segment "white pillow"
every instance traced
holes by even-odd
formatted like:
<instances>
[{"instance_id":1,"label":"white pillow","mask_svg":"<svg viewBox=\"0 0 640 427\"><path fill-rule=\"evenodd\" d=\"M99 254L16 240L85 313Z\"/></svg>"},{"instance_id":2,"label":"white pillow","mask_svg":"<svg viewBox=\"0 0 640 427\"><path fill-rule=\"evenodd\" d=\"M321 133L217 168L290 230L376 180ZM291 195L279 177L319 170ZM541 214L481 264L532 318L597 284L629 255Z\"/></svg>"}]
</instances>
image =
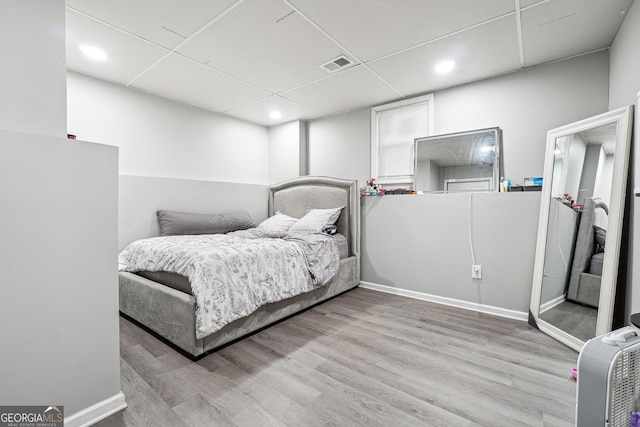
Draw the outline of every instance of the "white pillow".
<instances>
[{"instance_id":1,"label":"white pillow","mask_svg":"<svg viewBox=\"0 0 640 427\"><path fill-rule=\"evenodd\" d=\"M258 227L268 231L281 232L286 232L299 220L297 219L281 213L277 211L274 216L268 218L258 225Z\"/></svg>"},{"instance_id":2,"label":"white pillow","mask_svg":"<svg viewBox=\"0 0 640 427\"><path fill-rule=\"evenodd\" d=\"M302 218L297 221L289 230L289 232L306 233L318 233L322 232L323 228L328 225L333 225L338 219L344 206L343 207L328 209L312 209Z\"/></svg>"}]
</instances>

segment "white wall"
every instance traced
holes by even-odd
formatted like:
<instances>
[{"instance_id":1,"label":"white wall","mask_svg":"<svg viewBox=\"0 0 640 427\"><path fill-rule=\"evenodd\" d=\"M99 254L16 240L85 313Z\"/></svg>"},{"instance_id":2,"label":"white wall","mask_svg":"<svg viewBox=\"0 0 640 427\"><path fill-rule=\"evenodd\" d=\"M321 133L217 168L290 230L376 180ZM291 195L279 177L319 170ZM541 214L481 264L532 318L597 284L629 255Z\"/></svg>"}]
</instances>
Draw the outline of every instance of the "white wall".
<instances>
[{"instance_id":1,"label":"white wall","mask_svg":"<svg viewBox=\"0 0 640 427\"><path fill-rule=\"evenodd\" d=\"M269 180L268 161L269 150L267 128L173 101L69 71L67 80L68 88L68 122L69 132L77 135L79 139L120 146L120 174L243 183L265 183Z\"/></svg>"},{"instance_id":2,"label":"white wall","mask_svg":"<svg viewBox=\"0 0 640 427\"><path fill-rule=\"evenodd\" d=\"M530 298L540 196L540 192L520 192L516 193L501 193L398 195L363 198L362 247L362 281L368 286L382 285L384 290L436 300L443 298L444 302L526 319ZM482 280L471 279L471 266L474 261L482 266Z\"/></svg>"},{"instance_id":3,"label":"white wall","mask_svg":"<svg viewBox=\"0 0 640 427\"><path fill-rule=\"evenodd\" d=\"M569 206L565 205L553 197L550 202L548 229L544 261L544 272L542 280L543 284L541 292L541 313L544 305L561 296L566 296L566 287L569 280L571 267L572 255L574 251L576 231L578 227L578 214Z\"/></svg>"},{"instance_id":4,"label":"white wall","mask_svg":"<svg viewBox=\"0 0 640 427\"><path fill-rule=\"evenodd\" d=\"M264 185L230 183L162 178L119 175L119 242L118 247L120 251L128 244L135 240L160 235L156 211L162 209L201 213L229 212L240 209L247 211L257 224L266 219L268 212L268 187Z\"/></svg>"},{"instance_id":5,"label":"white wall","mask_svg":"<svg viewBox=\"0 0 640 427\"><path fill-rule=\"evenodd\" d=\"M370 141L370 126L371 114L369 108L353 112L310 122L308 128L309 174L330 176L348 179L357 179L361 188L365 185L365 181L370 178L370 160L371 156Z\"/></svg>"},{"instance_id":6,"label":"white wall","mask_svg":"<svg viewBox=\"0 0 640 427\"><path fill-rule=\"evenodd\" d=\"M563 181L562 194L569 194L573 200L578 200L581 178L583 174L584 165L587 148L586 142L581 135L575 134L571 136L568 149L565 153L565 157L566 163L563 162Z\"/></svg>"},{"instance_id":7,"label":"white wall","mask_svg":"<svg viewBox=\"0 0 640 427\"><path fill-rule=\"evenodd\" d=\"M504 177L521 184L524 177L542 176L547 130L608 111L608 51L596 53L541 66L491 79L442 91L435 94L434 126L436 134L442 134L481 128L500 127L503 131L503 141Z\"/></svg>"},{"instance_id":8,"label":"white wall","mask_svg":"<svg viewBox=\"0 0 640 427\"><path fill-rule=\"evenodd\" d=\"M634 3L627 13L625 20L616 37L610 50L609 110L612 110L637 103L636 96L640 89L640 56L638 52L640 44L640 4ZM631 218L628 260L629 264L629 272L627 280L627 307L625 319L628 319L628 314L640 312L640 263L634 261L640 253L640 198L631 196ZM640 165L638 153L640 141L638 128L640 124L636 121L634 128L634 142L632 146L635 153L635 162L632 161L632 181L640 188Z\"/></svg>"},{"instance_id":9,"label":"white wall","mask_svg":"<svg viewBox=\"0 0 640 427\"><path fill-rule=\"evenodd\" d=\"M126 405L120 389L117 269L117 151L115 147L68 140L66 136L66 99L64 13L64 2L60 0L1 1L0 32L3 36L2 53L0 125L0 266L2 273L0 307L1 368L0 402L4 405L64 405L66 426L83 425Z\"/></svg>"},{"instance_id":10,"label":"white wall","mask_svg":"<svg viewBox=\"0 0 640 427\"><path fill-rule=\"evenodd\" d=\"M100 411L124 405L124 397L120 392L117 260L117 148L109 146L16 132L0 131L0 268L2 272L0 307L0 331L2 350L0 401L4 405L64 405L66 421L97 404Z\"/></svg>"},{"instance_id":11,"label":"white wall","mask_svg":"<svg viewBox=\"0 0 640 427\"><path fill-rule=\"evenodd\" d=\"M0 56L2 63L0 70L0 92L2 99L0 103L0 128L59 137L66 137L66 106L65 71L66 65L65 42L65 13L63 0L20 0L0 0L0 44Z\"/></svg>"},{"instance_id":12,"label":"white wall","mask_svg":"<svg viewBox=\"0 0 640 427\"><path fill-rule=\"evenodd\" d=\"M306 122L300 121L294 121L269 128L269 184L277 183L306 174L307 166L307 131Z\"/></svg>"},{"instance_id":13,"label":"white wall","mask_svg":"<svg viewBox=\"0 0 640 427\"><path fill-rule=\"evenodd\" d=\"M499 127L503 130L503 142L504 176L511 179L513 183L522 183L523 177L542 176L547 130L607 111L608 79L608 51L591 54L437 92L434 96L434 126L436 135L482 128ZM311 175L326 175L357 179L362 183L370 177L370 109L365 109L316 121L309 122L309 169Z\"/></svg>"},{"instance_id":14,"label":"white wall","mask_svg":"<svg viewBox=\"0 0 640 427\"><path fill-rule=\"evenodd\" d=\"M476 305L497 307L522 313L528 311L532 280L540 195L528 193L479 195L477 209L470 215L466 195L387 196L365 200L363 210L362 281L396 289L451 298ZM435 132L446 133L498 126L503 130L503 152L506 177L517 183L527 176L542 176L547 130L607 111L608 98L608 53L604 51L445 90L435 93ZM365 109L309 123L310 174L356 177L362 182L370 175L370 109ZM482 264L487 276L479 286L470 279L471 260L468 245L468 223L471 217L482 234Z\"/></svg>"}]
</instances>

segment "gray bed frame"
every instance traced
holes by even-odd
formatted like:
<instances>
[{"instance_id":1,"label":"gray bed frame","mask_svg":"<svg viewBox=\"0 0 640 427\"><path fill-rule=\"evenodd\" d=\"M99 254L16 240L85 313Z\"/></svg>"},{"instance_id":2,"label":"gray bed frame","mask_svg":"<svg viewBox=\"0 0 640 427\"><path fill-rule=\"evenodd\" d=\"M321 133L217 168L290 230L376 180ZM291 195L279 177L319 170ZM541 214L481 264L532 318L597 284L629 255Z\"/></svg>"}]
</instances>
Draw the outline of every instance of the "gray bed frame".
<instances>
[{"instance_id":1,"label":"gray bed frame","mask_svg":"<svg viewBox=\"0 0 640 427\"><path fill-rule=\"evenodd\" d=\"M119 290L120 312L151 330L194 357L198 357L325 300L358 286L360 281L360 201L357 181L325 177L304 176L271 186L269 192L268 211L271 216L277 211L299 218L305 215L307 207L324 208L345 207L337 223L339 232L346 236L349 246L349 257L341 259L337 275L326 285L307 293L278 302L265 305L247 317L240 318L207 337L198 340L195 335L195 300L192 296L131 273L119 272Z\"/></svg>"}]
</instances>

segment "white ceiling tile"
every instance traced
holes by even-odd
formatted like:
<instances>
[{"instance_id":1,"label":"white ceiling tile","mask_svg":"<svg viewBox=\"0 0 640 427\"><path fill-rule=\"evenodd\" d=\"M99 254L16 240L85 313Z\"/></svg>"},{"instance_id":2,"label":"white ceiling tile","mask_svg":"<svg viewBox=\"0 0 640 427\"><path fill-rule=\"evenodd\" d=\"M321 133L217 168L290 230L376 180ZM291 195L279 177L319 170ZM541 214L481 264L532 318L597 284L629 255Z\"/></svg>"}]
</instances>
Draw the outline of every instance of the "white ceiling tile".
<instances>
[{"instance_id":1,"label":"white ceiling tile","mask_svg":"<svg viewBox=\"0 0 640 427\"><path fill-rule=\"evenodd\" d=\"M412 96L521 69L515 7L517 2L521 10L525 67L609 47L633 0L459 0L453 1L417 0L188 0L65 0L67 7L67 61L69 69L122 84L130 84L168 98L268 125L276 124L276 120L265 117L269 109L280 105L284 115L278 122L319 117L396 100L403 95ZM330 75L319 66L344 54L366 63ZM76 49L79 43L94 44L107 52L109 60L102 63L92 62ZM458 62L455 71L445 77L432 72L436 62L447 57ZM179 52L199 63L166 52L181 45Z\"/></svg>"},{"instance_id":2,"label":"white ceiling tile","mask_svg":"<svg viewBox=\"0 0 640 427\"><path fill-rule=\"evenodd\" d=\"M273 96L247 106L232 110L227 112L228 115L262 125L267 126L272 126L297 120L308 120L324 116L318 112L277 96ZM276 111L281 114L281 118L271 118L269 113Z\"/></svg>"},{"instance_id":3,"label":"white ceiling tile","mask_svg":"<svg viewBox=\"0 0 640 427\"><path fill-rule=\"evenodd\" d=\"M262 0L258 1L246 1L178 50L184 55L272 92L277 93L326 76L326 71L318 67L343 53L337 46L280 0Z\"/></svg>"},{"instance_id":4,"label":"white ceiling tile","mask_svg":"<svg viewBox=\"0 0 640 427\"><path fill-rule=\"evenodd\" d=\"M624 19L624 14L632 4L633 0L566 0L546 2L522 11L522 23L525 65L530 66L603 48L609 47Z\"/></svg>"},{"instance_id":5,"label":"white ceiling tile","mask_svg":"<svg viewBox=\"0 0 640 427\"><path fill-rule=\"evenodd\" d=\"M167 48L172 49L238 0L191 0L187 2L180 0L66 0L66 5L86 14Z\"/></svg>"},{"instance_id":6,"label":"white ceiling tile","mask_svg":"<svg viewBox=\"0 0 640 427\"><path fill-rule=\"evenodd\" d=\"M517 69L520 63L517 36L515 15L510 15L464 32L370 63L369 66L393 86L408 96L481 79ZM435 71L436 64L444 60L455 60L455 69L450 74L438 75Z\"/></svg>"},{"instance_id":7,"label":"white ceiling tile","mask_svg":"<svg viewBox=\"0 0 640 427\"><path fill-rule=\"evenodd\" d=\"M330 115L366 107L385 102L390 99L397 98L401 96L361 64L360 65L327 78L299 88L280 94L285 98Z\"/></svg>"},{"instance_id":8,"label":"white ceiling tile","mask_svg":"<svg viewBox=\"0 0 640 427\"><path fill-rule=\"evenodd\" d=\"M166 54L166 50L150 44L72 11L67 10L66 17L66 42L67 68L76 71L121 84L126 84L150 65ZM80 51L78 46L84 44L90 45L101 49L108 55L107 60L99 62L88 58Z\"/></svg>"},{"instance_id":9,"label":"white ceiling tile","mask_svg":"<svg viewBox=\"0 0 640 427\"><path fill-rule=\"evenodd\" d=\"M221 74L207 67L175 54L172 54L132 84L132 86L186 103L215 111L222 112L267 97L271 94Z\"/></svg>"},{"instance_id":10,"label":"white ceiling tile","mask_svg":"<svg viewBox=\"0 0 640 427\"><path fill-rule=\"evenodd\" d=\"M543 3L549 0L520 0L520 9L523 9L531 6L537 4Z\"/></svg>"},{"instance_id":11,"label":"white ceiling tile","mask_svg":"<svg viewBox=\"0 0 640 427\"><path fill-rule=\"evenodd\" d=\"M433 1L417 0L391 1L387 0L289 0L298 8L330 35L338 40L360 60L365 62L468 27L515 11L515 0L482 0Z\"/></svg>"}]
</instances>

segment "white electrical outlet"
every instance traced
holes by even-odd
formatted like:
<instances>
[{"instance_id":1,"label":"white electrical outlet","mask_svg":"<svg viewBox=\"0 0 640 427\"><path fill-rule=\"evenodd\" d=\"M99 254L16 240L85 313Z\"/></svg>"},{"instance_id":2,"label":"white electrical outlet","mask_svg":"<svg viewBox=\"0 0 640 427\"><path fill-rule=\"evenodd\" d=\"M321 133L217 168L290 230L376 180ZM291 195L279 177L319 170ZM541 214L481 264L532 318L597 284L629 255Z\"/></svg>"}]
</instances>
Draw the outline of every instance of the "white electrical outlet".
<instances>
[{"instance_id":1,"label":"white electrical outlet","mask_svg":"<svg viewBox=\"0 0 640 427\"><path fill-rule=\"evenodd\" d=\"M482 266L480 265L472 265L471 268L471 275L472 279L482 279Z\"/></svg>"}]
</instances>

